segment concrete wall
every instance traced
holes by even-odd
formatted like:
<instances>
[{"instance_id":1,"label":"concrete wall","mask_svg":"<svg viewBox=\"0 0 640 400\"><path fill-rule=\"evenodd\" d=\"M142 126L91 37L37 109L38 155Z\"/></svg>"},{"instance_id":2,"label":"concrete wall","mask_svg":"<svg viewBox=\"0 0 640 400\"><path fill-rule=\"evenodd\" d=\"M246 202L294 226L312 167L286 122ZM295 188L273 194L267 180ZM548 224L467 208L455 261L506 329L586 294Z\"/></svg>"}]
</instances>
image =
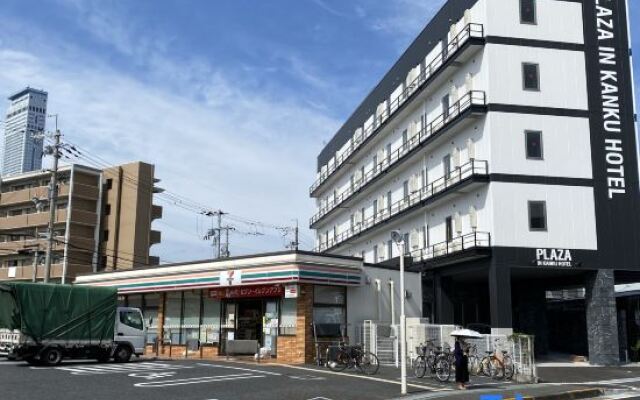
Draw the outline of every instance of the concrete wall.
<instances>
[{"instance_id":1,"label":"concrete wall","mask_svg":"<svg viewBox=\"0 0 640 400\"><path fill-rule=\"evenodd\" d=\"M366 320L378 320L387 323L391 323L391 298L393 294L395 323L399 323L401 298L400 293L399 271L390 269L368 266L364 266L364 285L356 287L348 287L347 292L347 306L348 334L350 338L356 338L356 329ZM419 273L405 272L405 288L410 297L406 299L405 308L406 317L422 317L422 292L421 277ZM390 280L394 282L392 294L389 285ZM379 285L375 282L379 281Z\"/></svg>"}]
</instances>

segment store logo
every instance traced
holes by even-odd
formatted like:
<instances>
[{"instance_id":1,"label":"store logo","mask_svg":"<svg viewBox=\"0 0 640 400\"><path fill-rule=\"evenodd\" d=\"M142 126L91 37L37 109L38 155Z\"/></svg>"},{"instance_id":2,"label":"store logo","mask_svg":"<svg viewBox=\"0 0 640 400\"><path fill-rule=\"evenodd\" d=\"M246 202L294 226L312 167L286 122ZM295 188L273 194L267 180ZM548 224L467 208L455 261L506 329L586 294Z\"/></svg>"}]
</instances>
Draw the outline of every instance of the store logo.
<instances>
[{"instance_id":1,"label":"store logo","mask_svg":"<svg viewBox=\"0 0 640 400\"><path fill-rule=\"evenodd\" d=\"M536 249L536 258L535 262L537 266L567 267L573 267L573 259L571 253L569 249Z\"/></svg>"},{"instance_id":2,"label":"store logo","mask_svg":"<svg viewBox=\"0 0 640 400\"><path fill-rule=\"evenodd\" d=\"M221 271L219 281L221 286L229 286L238 285L242 283L242 271L238 270L229 270L227 271Z\"/></svg>"}]
</instances>

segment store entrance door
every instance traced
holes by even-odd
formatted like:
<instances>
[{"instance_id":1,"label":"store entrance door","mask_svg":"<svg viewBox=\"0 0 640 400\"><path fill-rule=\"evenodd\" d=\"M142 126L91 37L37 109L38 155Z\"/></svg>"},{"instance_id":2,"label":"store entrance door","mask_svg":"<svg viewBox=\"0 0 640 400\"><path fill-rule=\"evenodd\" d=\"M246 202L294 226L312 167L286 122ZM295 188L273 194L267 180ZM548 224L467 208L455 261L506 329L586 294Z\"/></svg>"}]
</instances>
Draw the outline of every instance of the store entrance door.
<instances>
[{"instance_id":1,"label":"store entrance door","mask_svg":"<svg viewBox=\"0 0 640 400\"><path fill-rule=\"evenodd\" d=\"M226 354L227 342L231 340L256 340L261 346L264 345L263 326L263 320L265 304L264 299L240 299L236 300L228 300L223 302L223 320L221 346L221 353Z\"/></svg>"}]
</instances>

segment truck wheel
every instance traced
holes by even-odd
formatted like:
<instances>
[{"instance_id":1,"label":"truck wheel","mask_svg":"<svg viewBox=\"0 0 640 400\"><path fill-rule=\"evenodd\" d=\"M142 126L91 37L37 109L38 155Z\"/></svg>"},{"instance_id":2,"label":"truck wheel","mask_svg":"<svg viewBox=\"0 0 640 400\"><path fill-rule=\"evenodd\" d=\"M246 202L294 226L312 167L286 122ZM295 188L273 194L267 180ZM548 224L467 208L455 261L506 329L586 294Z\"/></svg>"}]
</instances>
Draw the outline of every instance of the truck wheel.
<instances>
[{"instance_id":1,"label":"truck wheel","mask_svg":"<svg viewBox=\"0 0 640 400\"><path fill-rule=\"evenodd\" d=\"M120 363L124 363L129 362L130 359L132 355L132 352L128 346L119 346L116 350L114 356L114 358L115 362Z\"/></svg>"},{"instance_id":2,"label":"truck wheel","mask_svg":"<svg viewBox=\"0 0 640 400\"><path fill-rule=\"evenodd\" d=\"M53 366L58 365L62 362L63 356L62 351L57 348L47 348L41 355L40 359L45 365L49 366Z\"/></svg>"}]
</instances>

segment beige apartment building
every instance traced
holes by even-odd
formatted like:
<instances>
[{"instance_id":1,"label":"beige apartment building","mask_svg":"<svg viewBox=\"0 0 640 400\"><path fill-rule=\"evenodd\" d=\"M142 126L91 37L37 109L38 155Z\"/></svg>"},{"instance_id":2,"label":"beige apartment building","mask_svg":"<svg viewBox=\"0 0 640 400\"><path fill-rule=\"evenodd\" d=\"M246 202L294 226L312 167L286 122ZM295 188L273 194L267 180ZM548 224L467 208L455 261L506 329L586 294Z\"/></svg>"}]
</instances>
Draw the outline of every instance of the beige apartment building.
<instances>
[{"instance_id":1,"label":"beige apartment building","mask_svg":"<svg viewBox=\"0 0 640 400\"><path fill-rule=\"evenodd\" d=\"M52 281L72 282L76 274L127 269L158 264L160 259L149 255L150 246L161 241L161 232L150 229L152 221L162 217L162 207L153 205L153 193L157 191L155 187L154 166L141 162L134 162L101 170L75 164L61 167L58 174L58 191L56 221L54 229L55 240L50 277ZM0 184L0 280L31 280L44 278L44 264L49 217L48 192L50 173L45 171L37 171L3 178Z\"/></svg>"}]
</instances>

